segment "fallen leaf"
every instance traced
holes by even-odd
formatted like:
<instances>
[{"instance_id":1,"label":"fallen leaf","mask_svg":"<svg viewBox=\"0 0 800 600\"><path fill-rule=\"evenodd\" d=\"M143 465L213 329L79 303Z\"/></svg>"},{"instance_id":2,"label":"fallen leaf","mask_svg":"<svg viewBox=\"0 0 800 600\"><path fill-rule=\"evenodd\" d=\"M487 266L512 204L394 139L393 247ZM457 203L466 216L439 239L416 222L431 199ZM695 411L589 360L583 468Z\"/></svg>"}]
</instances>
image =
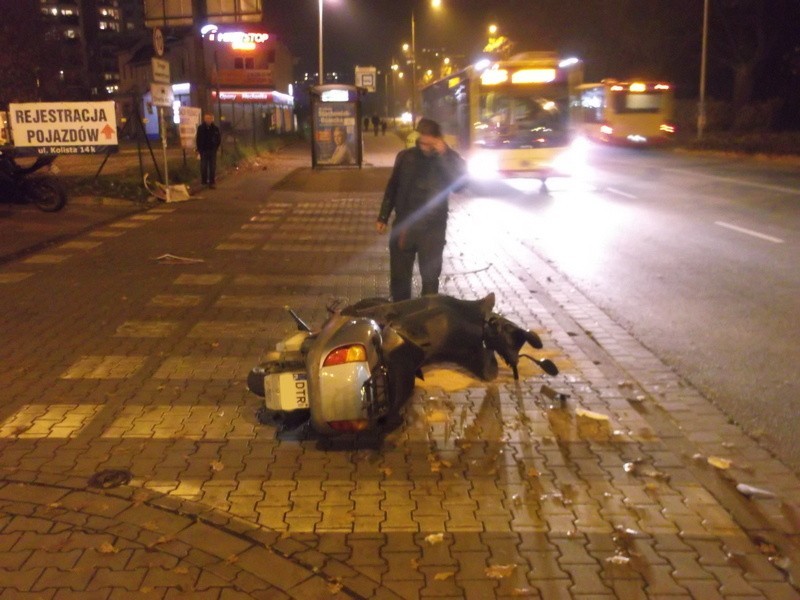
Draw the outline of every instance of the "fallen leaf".
<instances>
[{"instance_id":1,"label":"fallen leaf","mask_svg":"<svg viewBox=\"0 0 800 600\"><path fill-rule=\"evenodd\" d=\"M714 456L710 456L707 460L708 464L716 468L721 470L725 470L729 469L732 465L732 461L728 459L723 458Z\"/></svg>"},{"instance_id":2,"label":"fallen leaf","mask_svg":"<svg viewBox=\"0 0 800 600\"><path fill-rule=\"evenodd\" d=\"M111 544L107 542L103 542L97 549L99 553L104 554L114 554L119 552L119 550Z\"/></svg>"},{"instance_id":3,"label":"fallen leaf","mask_svg":"<svg viewBox=\"0 0 800 600\"><path fill-rule=\"evenodd\" d=\"M411 567L411 568L415 569L415 570L419 568L420 564L419 559L415 558L411 558L409 562Z\"/></svg>"},{"instance_id":4,"label":"fallen leaf","mask_svg":"<svg viewBox=\"0 0 800 600\"><path fill-rule=\"evenodd\" d=\"M225 562L229 564L233 564L239 561L239 556L234 554L232 554L225 559Z\"/></svg>"},{"instance_id":5,"label":"fallen leaf","mask_svg":"<svg viewBox=\"0 0 800 600\"><path fill-rule=\"evenodd\" d=\"M224 465L222 462L214 460L210 464L212 470L218 472L224 469Z\"/></svg>"},{"instance_id":6,"label":"fallen leaf","mask_svg":"<svg viewBox=\"0 0 800 600\"><path fill-rule=\"evenodd\" d=\"M511 592L511 597L525 597L534 595L538 596L538 592L534 592L534 591L528 588L513 588Z\"/></svg>"},{"instance_id":7,"label":"fallen leaf","mask_svg":"<svg viewBox=\"0 0 800 600\"><path fill-rule=\"evenodd\" d=\"M528 477L533 478L538 478L540 475L539 471L535 468L532 467L528 469L527 473Z\"/></svg>"},{"instance_id":8,"label":"fallen leaf","mask_svg":"<svg viewBox=\"0 0 800 600\"><path fill-rule=\"evenodd\" d=\"M190 570L186 567L178 566L173 569L174 574L188 574Z\"/></svg>"},{"instance_id":9,"label":"fallen leaf","mask_svg":"<svg viewBox=\"0 0 800 600\"><path fill-rule=\"evenodd\" d=\"M142 524L141 527L149 531L155 532L159 531L159 527L156 523L152 521L149 521Z\"/></svg>"},{"instance_id":10,"label":"fallen leaf","mask_svg":"<svg viewBox=\"0 0 800 600\"><path fill-rule=\"evenodd\" d=\"M493 565L485 569L485 573L487 577L494 579L501 579L510 576L513 572L517 565L515 564L511 564L509 565Z\"/></svg>"},{"instance_id":11,"label":"fallen leaf","mask_svg":"<svg viewBox=\"0 0 800 600\"><path fill-rule=\"evenodd\" d=\"M391 476L393 472L391 468L387 467L385 467L380 470L383 475L387 477Z\"/></svg>"},{"instance_id":12,"label":"fallen leaf","mask_svg":"<svg viewBox=\"0 0 800 600\"><path fill-rule=\"evenodd\" d=\"M327 584L328 589L331 595L335 595L339 593L343 589L343 585L340 581L335 581Z\"/></svg>"},{"instance_id":13,"label":"fallen leaf","mask_svg":"<svg viewBox=\"0 0 800 600\"><path fill-rule=\"evenodd\" d=\"M438 544L443 542L444 538L444 533L439 533L435 534L431 534L425 537L425 540L428 544L433 545Z\"/></svg>"},{"instance_id":14,"label":"fallen leaf","mask_svg":"<svg viewBox=\"0 0 800 600\"><path fill-rule=\"evenodd\" d=\"M439 572L434 575L434 580L439 581L444 581L451 578L455 576L455 572Z\"/></svg>"},{"instance_id":15,"label":"fallen leaf","mask_svg":"<svg viewBox=\"0 0 800 600\"><path fill-rule=\"evenodd\" d=\"M575 412L576 416L590 419L600 421L608 421L611 419L606 415L580 408L577 408Z\"/></svg>"}]
</instances>

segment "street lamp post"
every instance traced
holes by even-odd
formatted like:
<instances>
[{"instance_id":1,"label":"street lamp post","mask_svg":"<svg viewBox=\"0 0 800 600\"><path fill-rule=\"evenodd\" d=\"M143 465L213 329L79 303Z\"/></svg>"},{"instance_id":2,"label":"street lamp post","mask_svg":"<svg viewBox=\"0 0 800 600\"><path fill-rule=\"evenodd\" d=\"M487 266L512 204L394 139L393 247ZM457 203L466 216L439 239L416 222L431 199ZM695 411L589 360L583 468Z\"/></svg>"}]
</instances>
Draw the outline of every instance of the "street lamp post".
<instances>
[{"instance_id":1,"label":"street lamp post","mask_svg":"<svg viewBox=\"0 0 800 600\"><path fill-rule=\"evenodd\" d=\"M319 13L319 56L318 60L319 66L319 73L318 75L319 85L323 85L324 81L323 49L323 4L324 0L318 0Z\"/></svg>"},{"instance_id":2,"label":"street lamp post","mask_svg":"<svg viewBox=\"0 0 800 600\"><path fill-rule=\"evenodd\" d=\"M411 20L411 71L412 75L411 84L411 121L412 129L414 129L416 125L416 73L416 62L415 17L414 9L412 7Z\"/></svg>"},{"instance_id":3,"label":"street lamp post","mask_svg":"<svg viewBox=\"0 0 800 600\"><path fill-rule=\"evenodd\" d=\"M416 65L416 33L415 10L412 6L411 19L411 66L412 76L411 83L412 87L411 106L412 128L416 126L416 102L417 88ZM432 8L437 9L441 8L441 0L430 0L430 4Z\"/></svg>"},{"instance_id":4,"label":"street lamp post","mask_svg":"<svg viewBox=\"0 0 800 600\"><path fill-rule=\"evenodd\" d=\"M702 139L706 123L706 102L705 98L706 86L707 47L708 27L709 0L704 0L703 24L701 58L700 83L698 112L697 125L697 138Z\"/></svg>"}]
</instances>

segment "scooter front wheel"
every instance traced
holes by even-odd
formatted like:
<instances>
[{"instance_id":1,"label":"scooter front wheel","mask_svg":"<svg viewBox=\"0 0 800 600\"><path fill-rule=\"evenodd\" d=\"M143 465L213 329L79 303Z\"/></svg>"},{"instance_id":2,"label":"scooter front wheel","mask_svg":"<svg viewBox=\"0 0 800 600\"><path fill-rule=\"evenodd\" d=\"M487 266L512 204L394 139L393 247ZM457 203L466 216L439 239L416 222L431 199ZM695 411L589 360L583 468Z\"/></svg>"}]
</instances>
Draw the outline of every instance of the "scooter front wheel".
<instances>
[{"instance_id":1,"label":"scooter front wheel","mask_svg":"<svg viewBox=\"0 0 800 600\"><path fill-rule=\"evenodd\" d=\"M45 212L56 212L62 209L66 203L67 197L63 187L56 180L49 178L36 178L26 182L25 194L37 208Z\"/></svg>"}]
</instances>

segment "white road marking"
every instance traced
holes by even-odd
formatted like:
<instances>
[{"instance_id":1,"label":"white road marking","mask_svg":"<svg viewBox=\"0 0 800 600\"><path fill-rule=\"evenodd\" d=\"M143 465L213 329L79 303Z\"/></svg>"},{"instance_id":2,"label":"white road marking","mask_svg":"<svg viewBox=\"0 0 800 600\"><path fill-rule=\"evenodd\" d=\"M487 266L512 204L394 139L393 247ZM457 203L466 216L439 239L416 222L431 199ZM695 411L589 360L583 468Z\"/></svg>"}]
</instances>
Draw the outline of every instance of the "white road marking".
<instances>
[{"instance_id":1,"label":"white road marking","mask_svg":"<svg viewBox=\"0 0 800 600\"><path fill-rule=\"evenodd\" d=\"M720 176L707 174L684 169L672 169L668 168L664 171L676 173L683 175L688 175L746 186L795 195L800 195L800 189L796 188L755 182L737 178Z\"/></svg>"},{"instance_id":2,"label":"white road marking","mask_svg":"<svg viewBox=\"0 0 800 600\"><path fill-rule=\"evenodd\" d=\"M606 188L607 191L614 194L622 196L626 198L633 199L637 199L637 196L612 188L608 187L610 188Z\"/></svg>"},{"instance_id":3,"label":"white road marking","mask_svg":"<svg viewBox=\"0 0 800 600\"><path fill-rule=\"evenodd\" d=\"M778 244L784 243L783 239L771 236L755 231L724 222L716 221L715 224L722 227L761 239Z\"/></svg>"}]
</instances>

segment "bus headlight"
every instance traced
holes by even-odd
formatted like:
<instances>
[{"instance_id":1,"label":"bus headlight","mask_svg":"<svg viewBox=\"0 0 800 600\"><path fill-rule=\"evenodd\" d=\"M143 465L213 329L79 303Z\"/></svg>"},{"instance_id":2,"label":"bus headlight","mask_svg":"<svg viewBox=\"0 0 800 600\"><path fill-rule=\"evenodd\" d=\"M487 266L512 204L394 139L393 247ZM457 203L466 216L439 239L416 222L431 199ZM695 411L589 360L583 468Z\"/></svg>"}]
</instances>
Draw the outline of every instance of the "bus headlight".
<instances>
[{"instance_id":1,"label":"bus headlight","mask_svg":"<svg viewBox=\"0 0 800 600\"><path fill-rule=\"evenodd\" d=\"M585 169L588 163L589 143L584 137L576 137L569 146L554 158L551 164L554 170L559 174L575 176L581 174Z\"/></svg>"},{"instance_id":2,"label":"bus headlight","mask_svg":"<svg viewBox=\"0 0 800 600\"><path fill-rule=\"evenodd\" d=\"M473 155L468 162L468 169L470 176L476 179L491 179L497 177L499 166L498 158L493 152L480 152Z\"/></svg>"}]
</instances>

